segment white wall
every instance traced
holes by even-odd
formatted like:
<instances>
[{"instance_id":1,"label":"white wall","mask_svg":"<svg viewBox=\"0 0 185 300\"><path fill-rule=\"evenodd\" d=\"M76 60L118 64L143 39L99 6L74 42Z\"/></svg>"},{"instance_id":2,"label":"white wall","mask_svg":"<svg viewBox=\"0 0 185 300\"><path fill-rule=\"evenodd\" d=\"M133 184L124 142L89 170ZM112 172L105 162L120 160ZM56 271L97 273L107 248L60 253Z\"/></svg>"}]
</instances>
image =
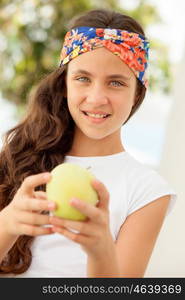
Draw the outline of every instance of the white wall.
<instances>
[{"instance_id":1,"label":"white wall","mask_svg":"<svg viewBox=\"0 0 185 300\"><path fill-rule=\"evenodd\" d=\"M175 81L173 92L174 99L167 129L166 136L162 158L158 171L162 175L168 180L175 189L178 195L178 199L174 208L170 215L166 218L155 247L146 272L144 277L185 277L185 52L184 56L176 72Z\"/></svg>"}]
</instances>

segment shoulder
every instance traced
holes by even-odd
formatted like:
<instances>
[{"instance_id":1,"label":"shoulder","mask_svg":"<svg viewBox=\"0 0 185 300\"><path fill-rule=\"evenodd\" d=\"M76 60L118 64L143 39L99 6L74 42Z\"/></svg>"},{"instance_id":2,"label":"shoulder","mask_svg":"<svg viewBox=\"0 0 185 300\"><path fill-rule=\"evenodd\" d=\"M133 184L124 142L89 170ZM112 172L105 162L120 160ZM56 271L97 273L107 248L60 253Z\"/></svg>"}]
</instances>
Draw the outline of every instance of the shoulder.
<instances>
[{"instance_id":1,"label":"shoulder","mask_svg":"<svg viewBox=\"0 0 185 300\"><path fill-rule=\"evenodd\" d=\"M128 215L147 204L159 198L169 195L171 199L168 212L170 211L175 202L176 198L176 194L174 190L170 185L166 179L162 176L156 170L151 167L144 164L136 160L135 158L128 154L126 169L127 175L126 177L128 189Z\"/></svg>"},{"instance_id":2,"label":"shoulder","mask_svg":"<svg viewBox=\"0 0 185 300\"><path fill-rule=\"evenodd\" d=\"M132 183L132 186L136 186L142 184L146 185L148 184L153 186L154 185L158 184L163 185L167 187L169 187L169 183L167 181L164 177L160 175L158 171L152 167L145 164L137 160L132 156L129 154L128 153L128 157L126 166L127 178L130 183Z\"/></svg>"},{"instance_id":3,"label":"shoulder","mask_svg":"<svg viewBox=\"0 0 185 300\"><path fill-rule=\"evenodd\" d=\"M160 177L156 170L152 167L145 164L141 162L127 152L125 152L125 154L118 159L114 161L112 161L117 168L121 170L127 175L130 180L135 177L135 181L138 178L140 178L149 174L153 174L155 176Z\"/></svg>"}]
</instances>

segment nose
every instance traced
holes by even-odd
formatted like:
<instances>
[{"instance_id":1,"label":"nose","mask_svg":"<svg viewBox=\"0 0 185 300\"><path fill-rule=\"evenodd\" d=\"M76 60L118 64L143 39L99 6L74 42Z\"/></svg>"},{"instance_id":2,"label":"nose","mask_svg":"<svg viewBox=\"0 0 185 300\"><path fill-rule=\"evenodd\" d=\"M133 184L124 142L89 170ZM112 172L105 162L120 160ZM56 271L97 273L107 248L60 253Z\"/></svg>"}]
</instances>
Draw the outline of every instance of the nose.
<instances>
[{"instance_id":1,"label":"nose","mask_svg":"<svg viewBox=\"0 0 185 300\"><path fill-rule=\"evenodd\" d=\"M99 105L104 105L108 103L108 96L106 92L104 87L100 84L93 84L95 85L91 86L90 90L88 91L88 95L86 97L86 102L90 104Z\"/></svg>"}]
</instances>

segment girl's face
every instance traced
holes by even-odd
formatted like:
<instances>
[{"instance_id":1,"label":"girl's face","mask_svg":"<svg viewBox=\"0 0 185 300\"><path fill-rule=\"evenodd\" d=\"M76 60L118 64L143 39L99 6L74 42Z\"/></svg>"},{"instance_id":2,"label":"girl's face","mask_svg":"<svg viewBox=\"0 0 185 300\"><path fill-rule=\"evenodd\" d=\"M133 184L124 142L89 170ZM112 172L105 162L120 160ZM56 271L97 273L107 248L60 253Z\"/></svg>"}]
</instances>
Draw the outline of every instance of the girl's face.
<instances>
[{"instance_id":1,"label":"girl's face","mask_svg":"<svg viewBox=\"0 0 185 300\"><path fill-rule=\"evenodd\" d=\"M80 55L68 63L68 66L66 78L68 107L71 115L76 125L76 130L80 135L84 135L91 139L101 139L119 132L121 127L128 117L134 104L136 89L136 77L130 68L118 57L105 48L103 47Z\"/></svg>"}]
</instances>

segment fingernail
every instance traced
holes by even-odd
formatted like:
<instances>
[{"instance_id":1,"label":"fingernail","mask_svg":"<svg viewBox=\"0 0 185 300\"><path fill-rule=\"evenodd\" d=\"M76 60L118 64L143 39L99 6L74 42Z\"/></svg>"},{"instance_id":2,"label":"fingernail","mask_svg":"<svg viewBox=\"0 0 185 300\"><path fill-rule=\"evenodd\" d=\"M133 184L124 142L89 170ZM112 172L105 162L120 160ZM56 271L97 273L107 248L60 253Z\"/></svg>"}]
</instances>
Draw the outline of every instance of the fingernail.
<instances>
[{"instance_id":1,"label":"fingernail","mask_svg":"<svg viewBox=\"0 0 185 300\"><path fill-rule=\"evenodd\" d=\"M79 204L79 200L76 198L72 198L70 201L71 204Z\"/></svg>"},{"instance_id":2,"label":"fingernail","mask_svg":"<svg viewBox=\"0 0 185 300\"><path fill-rule=\"evenodd\" d=\"M96 183L94 184L99 183L99 180L97 179L93 179L93 183Z\"/></svg>"},{"instance_id":3,"label":"fingernail","mask_svg":"<svg viewBox=\"0 0 185 300\"><path fill-rule=\"evenodd\" d=\"M51 178L51 174L48 172L44 174L44 179L46 179L46 180L50 178Z\"/></svg>"},{"instance_id":4,"label":"fingernail","mask_svg":"<svg viewBox=\"0 0 185 300\"><path fill-rule=\"evenodd\" d=\"M55 207L55 203L53 202L49 202L48 205L49 210L50 209L54 209Z\"/></svg>"}]
</instances>

